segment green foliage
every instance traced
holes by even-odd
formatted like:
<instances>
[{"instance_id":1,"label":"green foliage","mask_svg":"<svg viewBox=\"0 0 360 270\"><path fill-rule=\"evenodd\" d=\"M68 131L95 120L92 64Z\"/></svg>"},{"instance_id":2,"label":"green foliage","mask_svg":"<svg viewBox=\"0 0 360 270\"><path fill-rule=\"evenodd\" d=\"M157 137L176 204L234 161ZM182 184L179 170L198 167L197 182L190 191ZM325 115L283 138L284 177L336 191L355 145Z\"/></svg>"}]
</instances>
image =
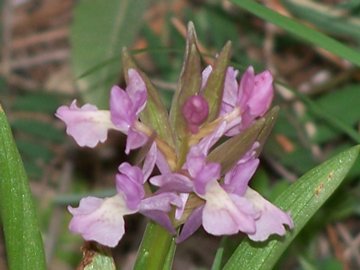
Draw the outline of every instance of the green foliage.
<instances>
[{"instance_id":1,"label":"green foliage","mask_svg":"<svg viewBox=\"0 0 360 270\"><path fill-rule=\"evenodd\" d=\"M0 214L4 231L8 262L10 269L19 270L25 269L40 270L45 269L45 259L42 241L37 219L27 178L21 159L13 139L9 125L4 112L0 105Z\"/></svg>"},{"instance_id":2,"label":"green foliage","mask_svg":"<svg viewBox=\"0 0 360 270\"><path fill-rule=\"evenodd\" d=\"M16 96L10 106L15 116L11 118L10 124L15 134L20 139L16 139L16 143L24 162L24 165L29 177L32 179L40 179L43 173L44 164L48 164L55 157L53 146L64 143L65 139L64 131L55 127L55 123L53 115L58 107L61 106L65 96L39 91L29 94L29 93Z\"/></svg>"},{"instance_id":3,"label":"green foliage","mask_svg":"<svg viewBox=\"0 0 360 270\"><path fill-rule=\"evenodd\" d=\"M91 67L100 64L99 68L83 77L77 80L80 89L84 100L91 103L95 103L101 108L107 108L109 97L109 91L112 85L118 83L121 66L120 56L122 47L131 45L133 42L143 22L140 18L148 5L149 1L133 0L119 0L104 1L100 0L88 1L83 0L78 3L74 13L74 23L71 30L72 62L74 71L77 76L84 73Z\"/></svg>"},{"instance_id":4,"label":"green foliage","mask_svg":"<svg viewBox=\"0 0 360 270\"><path fill-rule=\"evenodd\" d=\"M291 212L295 220L295 230L282 239L275 238L264 244L255 244L246 240L239 247L225 269L267 269L276 263L281 253L290 242L294 240L294 250L287 248L287 256L297 258L302 269L341 269L340 262L331 257L319 260L306 250L314 244L317 232L329 222L360 215L359 201L360 186L356 181L360 173L360 161L354 162L358 148L347 150L355 142L360 142L360 134L355 130L360 120L358 78L350 82L344 80L342 85L327 86L323 92L310 96L293 91L296 100L305 104L305 113L300 116L293 111L292 101L278 99L281 108L277 118L277 112L273 111L244 133L231 139L211 152L209 160L220 162L224 171L230 168L234 161L250 147L254 140L260 141L262 147L269 136L269 142L265 147L265 164L250 185L271 200L277 197L276 204ZM145 74L141 73L149 91L149 102L141 117L142 121L153 128L169 145L180 145L187 135L185 125L180 113L181 105L188 96L198 92L201 83L199 74L203 68L194 30L190 30L190 38L185 55L187 69L178 80L177 75L181 67L184 39L170 23L171 13L166 14L161 34L140 20L149 5L149 1L131 0L89 1L83 0L78 3L74 13L74 22L71 30L72 64L82 98L103 108L107 107L110 87L122 80L121 70L125 71L125 80L128 68L138 68L133 58L140 54L150 55L152 78L161 78L165 84L153 84ZM284 30L275 40L276 49L283 50L304 45L289 36L286 32L320 49L324 49L356 65L360 66L360 54L356 49L360 43L359 20L359 4L356 0L329 6L317 1L284 0L280 1L297 19L287 18L254 1L246 0L232 0L244 10L225 9L216 1L206 1L206 5L197 3L195 9L185 9L181 16L195 22L199 39L209 52L217 51L230 39L235 54L230 58L230 46L225 47L220 61L219 75L229 62L243 71L249 63L259 70L265 64L262 58L252 57L264 47L263 25L253 18L252 14L278 26ZM17 137L16 143L24 159L25 168L31 178L39 178L43 173L44 164L48 164L54 157L54 147L64 142L64 132L57 129L52 119L44 120L43 115L52 115L63 102L61 97L42 92L9 98L15 116L10 115L11 125ZM138 256L135 269L171 269L176 246L173 237L157 225L149 222ZM295 175L301 175L320 162L311 151L314 144L323 150L322 160L342 151L346 151L305 175L289 188L290 182L272 171L267 159L274 160ZM221 269L235 249L233 245L241 240L225 237L217 252L212 269ZM223 81L222 77L213 75L205 91L208 99L216 108L211 113L210 119L217 114ZM54 203L64 205L77 202L86 195L111 196L116 192L112 189L83 194L71 193L55 197ZM110 256L95 256L89 269L114 269ZM120 58L122 47L131 47L139 33L145 38L148 47L144 49L124 51L121 63ZM167 86L179 80L174 101L178 106L171 109L172 127L166 120L173 91ZM280 135L288 139L295 148L288 152L276 139ZM69 252L59 256L73 263L80 254ZM305 126L309 121L313 124L316 130L314 137L305 133ZM338 191L324 204L323 203L347 174L347 179ZM0 94L9 94L4 87L0 87ZM335 37L330 37L316 30L312 26ZM66 237L61 242L66 243L74 240ZM306 222L306 228L294 239ZM329 66L330 70L335 73L339 69ZM309 219L322 204L321 208L313 218ZM30 117L19 117L16 113L22 113ZM0 207L4 198L0 193ZM24 212L32 205L24 205ZM356 163L348 174L352 162ZM41 117L31 117L33 112ZM275 123L274 133L269 135ZM273 178L282 178L274 183ZM31 243L23 249L33 247ZM332 175L332 181L327 180Z\"/></svg>"},{"instance_id":5,"label":"green foliage","mask_svg":"<svg viewBox=\"0 0 360 270\"><path fill-rule=\"evenodd\" d=\"M52 114L56 108L62 105L61 101L63 98L62 96L56 95L50 93L42 92L34 92L34 93L22 95L17 96L12 105L12 109L16 111L41 112L40 113Z\"/></svg>"},{"instance_id":6,"label":"green foliage","mask_svg":"<svg viewBox=\"0 0 360 270\"><path fill-rule=\"evenodd\" d=\"M12 122L12 126L15 131L24 132L38 137L42 139L46 139L55 142L62 142L64 139L63 132L57 129L50 124L43 122L35 120L23 119L18 119Z\"/></svg>"},{"instance_id":7,"label":"green foliage","mask_svg":"<svg viewBox=\"0 0 360 270\"><path fill-rule=\"evenodd\" d=\"M355 10L356 6L352 7L350 5L348 10L344 10L344 8L333 6L327 5L323 3L317 3L313 1L305 0L283 0L282 2L293 14L314 24L324 31L328 33L336 35L342 37L350 37L356 41L359 46L360 38L360 22L359 18L357 14L351 14L351 10Z\"/></svg>"},{"instance_id":8,"label":"green foliage","mask_svg":"<svg viewBox=\"0 0 360 270\"><path fill-rule=\"evenodd\" d=\"M336 118L344 124L350 127L355 126L360 120L360 108L359 104L360 96L360 84L349 84L344 87L328 93L322 96L315 101L316 106L322 109L328 116L332 118ZM342 134L341 130L335 128L327 124L322 121L317 120L316 123L317 131L314 140L317 143L323 143L338 137Z\"/></svg>"},{"instance_id":9,"label":"green foliage","mask_svg":"<svg viewBox=\"0 0 360 270\"><path fill-rule=\"evenodd\" d=\"M287 233L284 239L278 239L273 236L271 240L264 243L256 243L249 240L246 240L241 243L225 266L223 270L238 269L271 269L288 246L295 238L308 221L321 206L331 195L341 183L353 165L358 156L360 150L360 146L357 146L343 152L308 172L287 189L276 199L274 203L283 209L290 212L294 222L294 228L291 233Z\"/></svg>"},{"instance_id":10,"label":"green foliage","mask_svg":"<svg viewBox=\"0 0 360 270\"><path fill-rule=\"evenodd\" d=\"M265 7L251 0L233 0L232 2L259 17L269 22L273 23L283 29L307 42L320 47L333 53L334 54L339 56L360 67L360 53L353 49L349 47L344 45L336 40L331 38L320 32L310 28L289 18L284 16Z\"/></svg>"}]
</instances>

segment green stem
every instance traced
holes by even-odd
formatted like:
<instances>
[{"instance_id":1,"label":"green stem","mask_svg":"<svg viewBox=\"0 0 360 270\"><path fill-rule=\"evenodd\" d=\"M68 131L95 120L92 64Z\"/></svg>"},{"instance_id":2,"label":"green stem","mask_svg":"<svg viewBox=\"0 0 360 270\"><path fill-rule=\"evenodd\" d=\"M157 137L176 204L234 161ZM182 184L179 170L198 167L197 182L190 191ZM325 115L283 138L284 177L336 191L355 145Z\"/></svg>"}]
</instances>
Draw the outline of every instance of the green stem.
<instances>
[{"instance_id":1,"label":"green stem","mask_svg":"<svg viewBox=\"0 0 360 270\"><path fill-rule=\"evenodd\" d=\"M169 254L174 255L175 247L175 240L173 236L161 226L151 221L148 224L144 234L142 242L138 252L137 258L135 263L134 270L141 270L145 269L150 270L155 270L164 269L164 265L168 265L169 261L172 261L172 258L169 258Z\"/></svg>"}]
</instances>

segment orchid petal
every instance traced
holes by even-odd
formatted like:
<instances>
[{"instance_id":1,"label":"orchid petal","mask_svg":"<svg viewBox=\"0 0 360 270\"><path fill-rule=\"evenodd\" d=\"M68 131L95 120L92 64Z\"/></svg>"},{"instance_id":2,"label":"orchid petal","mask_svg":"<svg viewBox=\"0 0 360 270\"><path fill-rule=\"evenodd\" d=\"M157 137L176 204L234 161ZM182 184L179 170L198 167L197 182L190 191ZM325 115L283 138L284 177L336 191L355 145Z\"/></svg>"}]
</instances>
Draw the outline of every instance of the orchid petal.
<instances>
[{"instance_id":1,"label":"orchid petal","mask_svg":"<svg viewBox=\"0 0 360 270\"><path fill-rule=\"evenodd\" d=\"M103 245L111 247L115 247L125 232L123 216L137 212L128 209L125 204L125 202L121 196L115 195L114 197L103 199L88 197L82 199L78 208L73 208L69 206L68 209L73 216L68 228L74 233L81 234L84 239L88 241L95 241Z\"/></svg>"},{"instance_id":2,"label":"orchid petal","mask_svg":"<svg viewBox=\"0 0 360 270\"><path fill-rule=\"evenodd\" d=\"M188 218L183 227L179 235L176 240L176 243L180 243L187 239L188 238L201 226L202 222L202 217L203 207L199 207L193 210L193 211Z\"/></svg>"},{"instance_id":3,"label":"orchid petal","mask_svg":"<svg viewBox=\"0 0 360 270\"><path fill-rule=\"evenodd\" d=\"M121 131L125 134L127 134L130 127L135 122L136 118L136 112L133 107L134 107L132 102L128 94L124 90L119 87L115 85L111 88L110 103L111 118L113 122L118 128Z\"/></svg>"},{"instance_id":4,"label":"orchid petal","mask_svg":"<svg viewBox=\"0 0 360 270\"><path fill-rule=\"evenodd\" d=\"M143 174L143 182L144 184L151 174L155 166L156 161L157 159L157 155L158 153L156 143L153 143L151 146L149 151L145 158L142 170Z\"/></svg>"},{"instance_id":5,"label":"orchid petal","mask_svg":"<svg viewBox=\"0 0 360 270\"><path fill-rule=\"evenodd\" d=\"M236 106L236 102L238 99L238 84L236 80L236 77L238 73L239 72L232 67L228 67L225 78L224 85L224 91L221 109L221 115L227 113L228 113Z\"/></svg>"},{"instance_id":6,"label":"orchid petal","mask_svg":"<svg viewBox=\"0 0 360 270\"><path fill-rule=\"evenodd\" d=\"M172 234L176 234L176 230L174 228L168 215L165 213L161 211L155 210L149 210L145 211L140 212L147 217L151 219L163 227Z\"/></svg>"},{"instance_id":7,"label":"orchid petal","mask_svg":"<svg viewBox=\"0 0 360 270\"><path fill-rule=\"evenodd\" d=\"M182 203L181 207L176 208L175 213L175 218L176 220L180 220L185 210L185 207L190 193L180 193L179 196L182 202Z\"/></svg>"},{"instance_id":8,"label":"orchid petal","mask_svg":"<svg viewBox=\"0 0 360 270\"><path fill-rule=\"evenodd\" d=\"M191 147L189 155L202 155L207 156L211 148L224 134L227 128L227 124L223 121L211 134L205 137L197 144Z\"/></svg>"},{"instance_id":9,"label":"orchid petal","mask_svg":"<svg viewBox=\"0 0 360 270\"><path fill-rule=\"evenodd\" d=\"M212 67L213 66L209 65L203 70L202 75L201 90L203 90L206 85L208 79L212 71Z\"/></svg>"},{"instance_id":10,"label":"orchid petal","mask_svg":"<svg viewBox=\"0 0 360 270\"><path fill-rule=\"evenodd\" d=\"M203 219L202 223L205 230L209 233L215 235L228 235L237 233L240 231L247 233L255 233L255 223L252 215L243 212L238 208L236 204L231 198L221 187L218 182L213 182L208 185L206 193L203 197L206 201L203 212Z\"/></svg>"},{"instance_id":11,"label":"orchid petal","mask_svg":"<svg viewBox=\"0 0 360 270\"><path fill-rule=\"evenodd\" d=\"M191 192L193 189L193 182L187 177L181 174L175 173L170 173L166 174L163 174L152 177L149 181L152 184L161 188L159 189L164 192L181 192L179 193Z\"/></svg>"},{"instance_id":12,"label":"orchid petal","mask_svg":"<svg viewBox=\"0 0 360 270\"><path fill-rule=\"evenodd\" d=\"M178 207L182 207L182 201L179 197L179 196L174 193L167 192L163 192L163 193L156 194L150 197L146 198L141 201L140 208L141 211L160 210L158 211L169 212L171 209L171 205Z\"/></svg>"},{"instance_id":13,"label":"orchid petal","mask_svg":"<svg viewBox=\"0 0 360 270\"><path fill-rule=\"evenodd\" d=\"M283 211L265 199L259 194L255 191L250 188L249 187L244 196L253 203L255 208L257 208L260 213L259 218L255 220L256 229L255 233L249 233L249 238L255 241L263 241L267 240L270 235L275 234L282 236L286 233L285 224L291 229L295 226L289 214Z\"/></svg>"},{"instance_id":14,"label":"orchid petal","mask_svg":"<svg viewBox=\"0 0 360 270\"><path fill-rule=\"evenodd\" d=\"M130 164L126 163L122 163L119 167L119 171L120 173L116 175L116 188L119 193L124 195L127 206L130 209L136 209L139 207L141 200L145 196L145 192L143 186L143 175L141 169L135 166L131 166Z\"/></svg>"},{"instance_id":15,"label":"orchid petal","mask_svg":"<svg viewBox=\"0 0 360 270\"><path fill-rule=\"evenodd\" d=\"M131 127L130 127L128 131L128 135L127 137L125 153L128 154L131 150L136 149L142 146L147 142L148 138L145 134L142 133Z\"/></svg>"},{"instance_id":16,"label":"orchid petal","mask_svg":"<svg viewBox=\"0 0 360 270\"><path fill-rule=\"evenodd\" d=\"M259 159L253 159L243 163L239 163L225 175L224 182L224 189L228 192L232 193L236 193L238 195L243 195L247 189L248 188L248 184L250 180L256 171L257 168L259 164Z\"/></svg>"},{"instance_id":17,"label":"orchid petal","mask_svg":"<svg viewBox=\"0 0 360 270\"><path fill-rule=\"evenodd\" d=\"M214 181L217 181L220 177L221 166L217 163L207 163L200 173L195 177L194 182L194 190L197 194L202 195L204 195L206 191L206 186L210 183Z\"/></svg>"},{"instance_id":18,"label":"orchid petal","mask_svg":"<svg viewBox=\"0 0 360 270\"><path fill-rule=\"evenodd\" d=\"M192 153L194 152L190 151L187 156L187 161L186 159L185 167L188 171L190 175L194 178L200 173L206 164L205 157L204 155L197 155L197 153Z\"/></svg>"},{"instance_id":19,"label":"orchid petal","mask_svg":"<svg viewBox=\"0 0 360 270\"><path fill-rule=\"evenodd\" d=\"M83 146L94 147L100 142L104 142L107 138L108 129L115 128L111 121L109 111L102 111L98 110L96 106L88 104L83 105L81 108L77 107L75 99L68 108L68 106L62 106L58 108L55 115L65 123L67 127L66 131L68 135L72 136L75 140L79 146Z\"/></svg>"},{"instance_id":20,"label":"orchid petal","mask_svg":"<svg viewBox=\"0 0 360 270\"><path fill-rule=\"evenodd\" d=\"M239 86L237 101L242 109L246 108L247 103L252 94L254 94L253 92L255 76L254 68L251 66L247 68L247 69L244 73L241 79Z\"/></svg>"},{"instance_id":21,"label":"orchid petal","mask_svg":"<svg viewBox=\"0 0 360 270\"><path fill-rule=\"evenodd\" d=\"M159 170L161 174L166 174L171 172L169 165L163 154L159 151L157 153L156 165Z\"/></svg>"},{"instance_id":22,"label":"orchid petal","mask_svg":"<svg viewBox=\"0 0 360 270\"><path fill-rule=\"evenodd\" d=\"M255 76L254 83L254 88L251 96L248 101L247 105L250 109L250 113L254 116L258 117L263 116L270 106L273 98L274 93L272 85L273 81L273 78L270 72L267 70Z\"/></svg>"},{"instance_id":23,"label":"orchid petal","mask_svg":"<svg viewBox=\"0 0 360 270\"><path fill-rule=\"evenodd\" d=\"M135 114L137 115L145 108L147 99L147 91L145 83L138 72L134 69L130 69L128 70L129 82L126 89L127 93L132 102Z\"/></svg>"}]
</instances>

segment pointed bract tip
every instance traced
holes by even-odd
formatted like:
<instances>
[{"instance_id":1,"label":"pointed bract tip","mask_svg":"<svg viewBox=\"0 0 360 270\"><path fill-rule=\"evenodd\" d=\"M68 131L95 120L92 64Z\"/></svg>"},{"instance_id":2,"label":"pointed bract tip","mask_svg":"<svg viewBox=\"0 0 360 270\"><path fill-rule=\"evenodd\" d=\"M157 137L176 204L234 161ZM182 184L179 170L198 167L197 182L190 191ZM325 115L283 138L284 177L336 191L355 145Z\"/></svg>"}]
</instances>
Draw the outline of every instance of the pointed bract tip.
<instances>
[{"instance_id":1,"label":"pointed bract tip","mask_svg":"<svg viewBox=\"0 0 360 270\"><path fill-rule=\"evenodd\" d=\"M132 61L131 58L129 51L127 47L123 47L122 50L122 55L121 53L122 59L122 61L124 62L126 61L130 61L128 60Z\"/></svg>"},{"instance_id":2,"label":"pointed bract tip","mask_svg":"<svg viewBox=\"0 0 360 270\"><path fill-rule=\"evenodd\" d=\"M231 54L232 46L232 41L229 40L229 42L228 40L222 49L221 54L224 53L231 55L229 54Z\"/></svg>"},{"instance_id":3,"label":"pointed bract tip","mask_svg":"<svg viewBox=\"0 0 360 270\"><path fill-rule=\"evenodd\" d=\"M195 35L196 37L196 32L194 24L192 21L189 21L187 25L187 33L190 34Z\"/></svg>"},{"instance_id":4,"label":"pointed bract tip","mask_svg":"<svg viewBox=\"0 0 360 270\"><path fill-rule=\"evenodd\" d=\"M196 44L197 42L197 36L194 24L190 21L188 24L187 29L187 35L186 39L188 44Z\"/></svg>"}]
</instances>

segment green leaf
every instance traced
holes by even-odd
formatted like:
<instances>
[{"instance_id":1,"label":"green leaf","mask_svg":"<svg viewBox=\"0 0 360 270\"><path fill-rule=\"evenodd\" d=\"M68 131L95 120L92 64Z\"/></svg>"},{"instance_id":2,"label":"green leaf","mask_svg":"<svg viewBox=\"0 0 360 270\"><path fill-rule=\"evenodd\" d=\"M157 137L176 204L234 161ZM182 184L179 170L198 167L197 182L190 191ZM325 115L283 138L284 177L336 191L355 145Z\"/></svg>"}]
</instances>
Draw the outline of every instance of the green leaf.
<instances>
[{"instance_id":1,"label":"green leaf","mask_svg":"<svg viewBox=\"0 0 360 270\"><path fill-rule=\"evenodd\" d=\"M203 94L209 105L209 115L206 122L209 122L213 120L218 116L220 111L223 93L224 88L224 84L226 73L229 63L231 51L232 46L230 41L228 41L220 53L216 60L211 73L203 90Z\"/></svg>"},{"instance_id":2,"label":"green leaf","mask_svg":"<svg viewBox=\"0 0 360 270\"><path fill-rule=\"evenodd\" d=\"M26 133L42 138L50 140L56 142L63 142L64 140L64 136L63 132L62 132L51 125L51 124L35 120L23 119L19 119L14 121L11 123L12 128L16 131L20 131Z\"/></svg>"},{"instance_id":3,"label":"green leaf","mask_svg":"<svg viewBox=\"0 0 360 270\"><path fill-rule=\"evenodd\" d=\"M296 16L305 19L310 22L329 33L335 34L342 37L346 37L356 39L360 42L360 21L357 16L351 16L350 12L344 12L344 10L332 5L330 5L323 3L317 3L313 1L307 0L284 0L282 2L287 9Z\"/></svg>"},{"instance_id":4,"label":"green leaf","mask_svg":"<svg viewBox=\"0 0 360 270\"><path fill-rule=\"evenodd\" d=\"M27 159L34 160L35 162L39 160L41 160L48 163L53 156L53 154L49 148L43 145L38 142L35 142L27 140L17 140L16 144L19 150L22 154L22 155L27 157Z\"/></svg>"},{"instance_id":5,"label":"green leaf","mask_svg":"<svg viewBox=\"0 0 360 270\"><path fill-rule=\"evenodd\" d=\"M173 130L176 135L176 144L179 149L183 143L183 139L188 133L186 123L181 111L183 105L190 96L194 95L200 91L201 81L201 65L199 52L196 44L197 40L196 33L193 24L190 22L188 25L188 29L186 45L185 57L180 76L178 83L176 92L174 94L170 111L170 122L172 126Z\"/></svg>"},{"instance_id":6,"label":"green leaf","mask_svg":"<svg viewBox=\"0 0 360 270\"><path fill-rule=\"evenodd\" d=\"M45 269L45 259L43 245L33 202L26 174L19 154L13 139L5 114L0 104L0 214L4 231L7 257L8 259L9 269L18 270L28 269L39 270Z\"/></svg>"},{"instance_id":7,"label":"green leaf","mask_svg":"<svg viewBox=\"0 0 360 270\"><path fill-rule=\"evenodd\" d=\"M137 70L140 74L146 85L147 89L147 93L148 97L146 106L143 112L141 113L140 118L143 123L154 129L159 136L171 146L174 146L174 136L171 129L170 125L167 111L165 107L157 90L145 73L140 70L134 62L128 52L127 49L123 49L122 59L125 72L125 78L128 83L128 78L127 69L133 68Z\"/></svg>"},{"instance_id":8,"label":"green leaf","mask_svg":"<svg viewBox=\"0 0 360 270\"><path fill-rule=\"evenodd\" d=\"M53 114L58 107L61 106L60 96L49 93L45 93L39 92L38 93L34 93L28 94L21 96L17 96L15 100L12 108L15 110L27 111L36 112L41 112L51 114Z\"/></svg>"},{"instance_id":9,"label":"green leaf","mask_svg":"<svg viewBox=\"0 0 360 270\"><path fill-rule=\"evenodd\" d=\"M300 100L304 102L308 109L315 115L326 122L334 128L344 133L355 142L359 144L360 144L360 134L350 126L347 123L340 120L337 115L332 115L328 113L328 112L324 110L308 97L300 92L296 91L287 85L277 82L278 83L289 90L297 96Z\"/></svg>"},{"instance_id":10,"label":"green leaf","mask_svg":"<svg viewBox=\"0 0 360 270\"><path fill-rule=\"evenodd\" d=\"M72 26L70 35L72 51L72 63L75 74L82 74L90 68L100 63L106 63L101 68L77 81L79 88L83 94L83 98L88 102L95 103L102 108L108 107L109 94L111 86L116 83L119 77L121 66L120 57L118 61L109 61L116 56L120 56L121 48L132 44L140 28L144 21L141 19L149 1L133 0L109 0L105 1L99 0L86 1L84 0L79 2L74 11L74 22Z\"/></svg>"},{"instance_id":11,"label":"green leaf","mask_svg":"<svg viewBox=\"0 0 360 270\"><path fill-rule=\"evenodd\" d=\"M360 107L358 106L360 98L359 84L351 84L335 91L330 92L317 99L313 102L323 111L325 115L332 119L336 119L349 127L355 126L360 120ZM328 124L323 121L319 121L316 125L317 129L314 139L316 143L323 143L335 138L339 136L344 132L340 129L335 128Z\"/></svg>"},{"instance_id":12,"label":"green leaf","mask_svg":"<svg viewBox=\"0 0 360 270\"><path fill-rule=\"evenodd\" d=\"M235 270L250 269L256 270L263 269L271 269L288 246L309 220L331 195L341 183L353 165L358 156L360 149L359 145L339 154L333 158L314 168L300 178L287 189L275 200L274 204L286 211L290 212L294 222L294 229L286 234L283 238L273 237L268 241L263 243L253 242L248 239L244 240L239 246L225 266L223 270L237 269Z\"/></svg>"},{"instance_id":13,"label":"green leaf","mask_svg":"<svg viewBox=\"0 0 360 270\"><path fill-rule=\"evenodd\" d=\"M173 236L169 234L169 232L158 224L150 221L147 226L144 234L140 248L138 250L137 258L135 263L134 270L141 270L145 269L150 270L155 270L164 269L164 264L169 265L169 260L172 261L169 257L169 253L173 255L175 247L175 240Z\"/></svg>"},{"instance_id":14,"label":"green leaf","mask_svg":"<svg viewBox=\"0 0 360 270\"><path fill-rule=\"evenodd\" d=\"M338 56L347 60L355 65L360 66L360 53L357 51L320 32L302 24L290 18L284 16L252 0L232 0L232 2L259 17L278 26L283 29L307 42L324 49Z\"/></svg>"}]
</instances>

